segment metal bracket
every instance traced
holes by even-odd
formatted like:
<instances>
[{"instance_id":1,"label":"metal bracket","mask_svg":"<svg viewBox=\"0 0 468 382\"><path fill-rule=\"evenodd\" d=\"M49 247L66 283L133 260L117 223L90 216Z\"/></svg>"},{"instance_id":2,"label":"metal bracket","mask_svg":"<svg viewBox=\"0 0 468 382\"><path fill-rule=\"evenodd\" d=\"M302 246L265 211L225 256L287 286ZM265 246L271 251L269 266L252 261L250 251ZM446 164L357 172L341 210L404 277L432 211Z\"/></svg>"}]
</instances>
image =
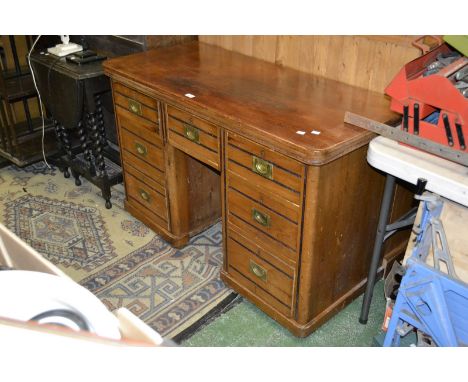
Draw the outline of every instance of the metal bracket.
<instances>
[{"instance_id":1,"label":"metal bracket","mask_svg":"<svg viewBox=\"0 0 468 382\"><path fill-rule=\"evenodd\" d=\"M427 152L450 160L468 167L468 153L453 149L439 143L426 139L420 137L401 130L401 126L393 127L346 111L344 120L345 122L365 129L381 135L387 138L401 142L420 149Z\"/></svg>"},{"instance_id":2,"label":"metal bracket","mask_svg":"<svg viewBox=\"0 0 468 382\"><path fill-rule=\"evenodd\" d=\"M455 279L460 279L456 274L451 257L447 239L445 233L442 223L439 219L431 219L432 243L434 262L434 267L441 272L440 265L441 262L446 265L448 275Z\"/></svg>"},{"instance_id":3,"label":"metal bracket","mask_svg":"<svg viewBox=\"0 0 468 382\"><path fill-rule=\"evenodd\" d=\"M460 280L455 271L452 260L448 243L440 216L443 206L443 202L439 196L434 194L426 193L422 195L417 195L414 197L424 203L420 226L421 231L417 237L416 243L413 252L421 261L425 262L432 246L434 264L434 268L441 272L441 263L445 264L448 275L455 279Z\"/></svg>"}]
</instances>

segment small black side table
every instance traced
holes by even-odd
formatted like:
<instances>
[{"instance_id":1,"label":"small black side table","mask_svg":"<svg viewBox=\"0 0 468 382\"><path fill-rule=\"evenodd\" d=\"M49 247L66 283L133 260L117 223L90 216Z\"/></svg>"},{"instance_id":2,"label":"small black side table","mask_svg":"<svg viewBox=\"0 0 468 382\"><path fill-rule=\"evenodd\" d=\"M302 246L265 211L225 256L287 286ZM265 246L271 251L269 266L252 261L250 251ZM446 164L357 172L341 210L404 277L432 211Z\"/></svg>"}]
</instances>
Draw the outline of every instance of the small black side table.
<instances>
[{"instance_id":1,"label":"small black side table","mask_svg":"<svg viewBox=\"0 0 468 382\"><path fill-rule=\"evenodd\" d=\"M104 199L106 208L112 208L110 188L123 180L117 141L113 144L109 137L115 136L115 129L110 82L108 77L104 75L101 62L96 62L79 65L67 62L65 57L60 58L44 52L36 52L31 55L31 61L42 100L54 122L55 132L61 151L59 155L51 158L52 162L58 166L66 178L70 177L69 168L77 186L81 185L80 175L100 188Z\"/></svg>"}]
</instances>

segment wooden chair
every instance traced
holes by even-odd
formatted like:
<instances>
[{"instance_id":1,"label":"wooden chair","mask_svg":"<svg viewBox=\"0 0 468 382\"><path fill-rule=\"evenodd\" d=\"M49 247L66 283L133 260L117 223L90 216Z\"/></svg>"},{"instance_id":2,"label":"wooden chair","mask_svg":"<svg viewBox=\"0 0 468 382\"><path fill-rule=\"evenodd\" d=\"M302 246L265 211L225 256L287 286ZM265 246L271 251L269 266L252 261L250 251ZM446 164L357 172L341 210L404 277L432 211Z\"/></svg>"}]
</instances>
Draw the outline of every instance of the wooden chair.
<instances>
[{"instance_id":1,"label":"wooden chair","mask_svg":"<svg viewBox=\"0 0 468 382\"><path fill-rule=\"evenodd\" d=\"M24 166L42 159L42 121L40 115L40 107L30 71L26 59L23 61L18 51L18 43L25 49L29 50L31 46L31 36L2 36L3 57L0 61L0 155L19 166ZM45 148L48 153L54 152L55 140L49 137L53 131L53 125L46 120L46 131ZM35 99L37 103L37 108L34 104Z\"/></svg>"}]
</instances>

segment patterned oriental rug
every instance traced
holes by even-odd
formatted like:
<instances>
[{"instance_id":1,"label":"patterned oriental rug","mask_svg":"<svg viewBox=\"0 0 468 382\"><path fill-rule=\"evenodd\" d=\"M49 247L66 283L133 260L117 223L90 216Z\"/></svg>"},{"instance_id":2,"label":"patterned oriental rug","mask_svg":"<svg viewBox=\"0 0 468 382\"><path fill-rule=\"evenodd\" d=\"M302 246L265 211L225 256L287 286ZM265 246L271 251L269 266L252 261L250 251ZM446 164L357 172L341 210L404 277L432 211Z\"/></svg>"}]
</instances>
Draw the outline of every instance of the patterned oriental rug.
<instances>
[{"instance_id":1,"label":"patterned oriental rug","mask_svg":"<svg viewBox=\"0 0 468 382\"><path fill-rule=\"evenodd\" d=\"M41 162L21 169L13 165L0 170L0 218L1 222L77 282L95 294L111 311L123 305L165 337L180 340L182 335L191 331L209 316L229 303L235 295L220 281L219 272L222 262L222 231L219 223L193 238L187 246L180 250L173 248L150 229L123 210L124 190L122 184L112 188L112 209L106 210L99 189L84 179L80 187L75 186L73 178L65 179L58 169L49 169Z\"/></svg>"}]
</instances>

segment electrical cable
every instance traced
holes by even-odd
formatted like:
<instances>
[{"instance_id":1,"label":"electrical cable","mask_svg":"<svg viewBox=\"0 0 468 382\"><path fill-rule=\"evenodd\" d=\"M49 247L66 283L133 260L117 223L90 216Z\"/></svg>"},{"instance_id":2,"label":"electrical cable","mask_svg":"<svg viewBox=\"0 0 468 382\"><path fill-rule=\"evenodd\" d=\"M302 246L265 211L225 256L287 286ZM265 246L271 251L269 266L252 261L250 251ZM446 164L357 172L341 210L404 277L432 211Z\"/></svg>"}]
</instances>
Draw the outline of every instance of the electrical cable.
<instances>
[{"instance_id":1,"label":"electrical cable","mask_svg":"<svg viewBox=\"0 0 468 382\"><path fill-rule=\"evenodd\" d=\"M50 170L52 168L51 167L47 161L45 153L45 142L44 144L45 136L45 121L44 117L43 106L41 96L39 90L37 86L35 75L31 64L31 60L30 57L39 39L42 35L38 35L33 44L32 45L27 57L28 57L28 63L32 77L34 86L36 91L38 95L40 109L42 125L42 152L44 161L46 165Z\"/></svg>"}]
</instances>

